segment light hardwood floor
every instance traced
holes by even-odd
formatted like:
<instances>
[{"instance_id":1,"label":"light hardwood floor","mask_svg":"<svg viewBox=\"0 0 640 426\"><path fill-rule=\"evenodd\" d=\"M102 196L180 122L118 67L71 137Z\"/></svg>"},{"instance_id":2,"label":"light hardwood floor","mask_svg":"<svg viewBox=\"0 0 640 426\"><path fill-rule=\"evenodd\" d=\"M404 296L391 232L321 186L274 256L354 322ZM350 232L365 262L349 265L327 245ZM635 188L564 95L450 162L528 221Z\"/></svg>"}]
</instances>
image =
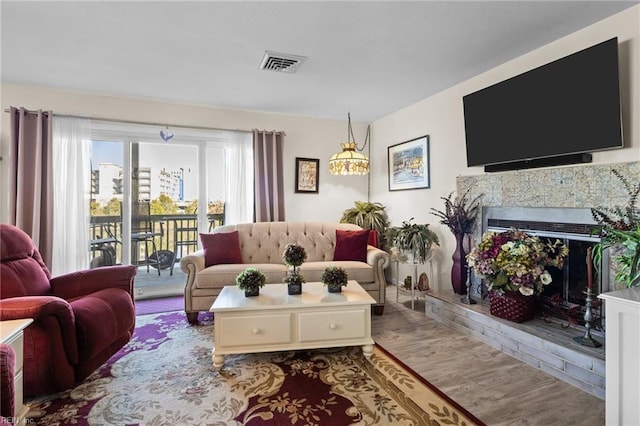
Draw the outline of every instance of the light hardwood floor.
<instances>
[{"instance_id":1,"label":"light hardwood floor","mask_svg":"<svg viewBox=\"0 0 640 426\"><path fill-rule=\"evenodd\" d=\"M604 401L532 367L477 340L424 316L424 301L418 302L415 310L411 311L409 298L401 296L397 304L395 286L388 285L385 310L382 316L372 315L372 333L375 341L488 425L560 425L604 425Z\"/></svg>"}]
</instances>

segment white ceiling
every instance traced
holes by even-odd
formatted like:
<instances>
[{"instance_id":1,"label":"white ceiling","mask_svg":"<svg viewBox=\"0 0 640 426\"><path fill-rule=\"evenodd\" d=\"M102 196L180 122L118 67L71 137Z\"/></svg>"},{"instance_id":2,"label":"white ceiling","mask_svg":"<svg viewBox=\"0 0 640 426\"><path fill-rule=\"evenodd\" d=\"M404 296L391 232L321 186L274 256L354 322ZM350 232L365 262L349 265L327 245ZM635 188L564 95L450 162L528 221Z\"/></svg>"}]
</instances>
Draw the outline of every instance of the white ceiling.
<instances>
[{"instance_id":1,"label":"white ceiling","mask_svg":"<svg viewBox=\"0 0 640 426\"><path fill-rule=\"evenodd\" d=\"M46 86L120 96L129 96L187 103L329 118L344 118L349 110L353 120L366 122L377 119L543 45L638 3L610 1L518 1L308 2L215 2L211 1L181 2L106 2L15 2L3 0L1 4L2 82ZM295 74L258 70L265 50L302 55L308 58Z\"/></svg>"}]
</instances>

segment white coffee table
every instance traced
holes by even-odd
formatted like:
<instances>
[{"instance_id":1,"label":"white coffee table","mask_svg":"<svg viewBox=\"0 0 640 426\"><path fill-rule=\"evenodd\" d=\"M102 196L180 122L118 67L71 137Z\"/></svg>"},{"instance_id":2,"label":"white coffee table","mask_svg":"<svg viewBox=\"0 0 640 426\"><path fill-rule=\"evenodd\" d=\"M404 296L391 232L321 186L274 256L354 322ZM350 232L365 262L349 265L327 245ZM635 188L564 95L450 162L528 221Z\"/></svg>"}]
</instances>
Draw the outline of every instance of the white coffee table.
<instances>
[{"instance_id":1,"label":"white coffee table","mask_svg":"<svg viewBox=\"0 0 640 426\"><path fill-rule=\"evenodd\" d=\"M377 303L356 281L350 280L341 293L329 293L324 285L318 282L303 284L302 295L287 295L287 284L268 284L260 289L260 295L256 297L245 297L243 291L234 286L225 286L210 309L214 314L214 346L212 354L214 368L221 368L224 362L224 355L232 354L349 346L361 346L366 357L372 356L374 342L371 336L371 305Z\"/></svg>"}]
</instances>

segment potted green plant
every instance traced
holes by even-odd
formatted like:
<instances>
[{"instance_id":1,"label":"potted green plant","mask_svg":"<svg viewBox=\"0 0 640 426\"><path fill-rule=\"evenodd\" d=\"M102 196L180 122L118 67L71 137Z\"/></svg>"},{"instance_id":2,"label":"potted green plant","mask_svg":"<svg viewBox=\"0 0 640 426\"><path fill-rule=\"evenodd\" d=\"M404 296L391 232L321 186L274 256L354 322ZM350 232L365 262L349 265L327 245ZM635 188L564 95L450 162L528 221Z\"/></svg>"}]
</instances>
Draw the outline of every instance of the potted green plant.
<instances>
[{"instance_id":1,"label":"potted green plant","mask_svg":"<svg viewBox=\"0 0 640 426\"><path fill-rule=\"evenodd\" d=\"M612 173L622 182L629 197L627 205L623 207L605 208L591 208L592 217L598 223L597 233L600 237L600 242L594 245L592 256L595 265L599 270L601 266L603 250L611 249L615 252L613 258L618 269L616 273L615 280L622 283L627 287L640 287L640 211L637 204L640 196L640 182L633 185L617 170L613 169Z\"/></svg>"},{"instance_id":2,"label":"potted green plant","mask_svg":"<svg viewBox=\"0 0 640 426\"><path fill-rule=\"evenodd\" d=\"M357 225L365 229L369 229L375 231L379 239L378 244L380 248L384 249L386 242L384 237L385 232L389 225L388 217L384 206L380 203L376 203L356 201L354 207L344 211L340 221L342 223L349 223Z\"/></svg>"},{"instance_id":3,"label":"potted green plant","mask_svg":"<svg viewBox=\"0 0 640 426\"><path fill-rule=\"evenodd\" d=\"M464 236L472 233L480 206L479 200L484 195L481 194L472 199L468 199L471 188L468 188L462 196L457 196L452 199L454 192L452 192L446 197L440 197L444 202L444 210L432 208L430 213L440 218L440 223L446 225L454 235L456 242L456 248L452 256L453 263L451 275L453 289L456 294L466 294L467 265L464 247Z\"/></svg>"},{"instance_id":4,"label":"potted green plant","mask_svg":"<svg viewBox=\"0 0 640 426\"><path fill-rule=\"evenodd\" d=\"M265 285L266 281L266 277L259 269L252 267L251 268L247 268L239 274L236 278L236 283L239 289L244 290L245 294L245 297L259 296L259 289Z\"/></svg>"},{"instance_id":5,"label":"potted green plant","mask_svg":"<svg viewBox=\"0 0 640 426\"><path fill-rule=\"evenodd\" d=\"M426 261L433 246L434 245L439 245L439 240L437 235L429 228L429 224L419 224L411 223L412 218L407 221L402 222L402 226L398 227L389 227L386 233L386 237L389 242L403 254L411 254L414 263L418 263L422 264ZM399 255L396 258L400 259L403 257Z\"/></svg>"},{"instance_id":6,"label":"potted green plant","mask_svg":"<svg viewBox=\"0 0 640 426\"><path fill-rule=\"evenodd\" d=\"M333 293L337 293L342 291L342 287L347 285L348 279L347 272L343 268L335 266L328 266L324 271L321 277L321 282L327 286L329 292Z\"/></svg>"},{"instance_id":7,"label":"potted green plant","mask_svg":"<svg viewBox=\"0 0 640 426\"><path fill-rule=\"evenodd\" d=\"M305 281L304 277L299 272L298 268L303 264L307 257L306 251L302 246L295 244L288 244L283 253L283 261L287 266L291 267L284 279L284 282L287 283L288 293L289 295L301 294L302 289L302 285Z\"/></svg>"},{"instance_id":8,"label":"potted green plant","mask_svg":"<svg viewBox=\"0 0 640 426\"><path fill-rule=\"evenodd\" d=\"M297 271L292 270L288 270L284 279L284 281L287 285L288 295L297 295L302 293L302 284L306 282L303 276Z\"/></svg>"}]
</instances>

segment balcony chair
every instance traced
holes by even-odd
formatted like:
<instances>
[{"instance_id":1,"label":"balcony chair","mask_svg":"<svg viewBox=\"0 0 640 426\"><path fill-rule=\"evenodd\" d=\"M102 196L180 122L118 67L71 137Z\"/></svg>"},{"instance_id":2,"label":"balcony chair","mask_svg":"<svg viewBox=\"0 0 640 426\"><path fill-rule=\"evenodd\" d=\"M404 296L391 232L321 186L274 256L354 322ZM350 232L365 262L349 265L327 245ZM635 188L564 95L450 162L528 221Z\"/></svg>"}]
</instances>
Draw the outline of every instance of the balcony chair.
<instances>
[{"instance_id":1,"label":"balcony chair","mask_svg":"<svg viewBox=\"0 0 640 426\"><path fill-rule=\"evenodd\" d=\"M52 278L40 255L29 236L13 225L0 224L0 321L31 318L35 321L24 330L24 395L29 396L54 393L74 387L98 368L130 340L135 326L135 313L133 297L133 286L136 269L133 265L113 266L84 270L62 275Z\"/></svg>"},{"instance_id":2,"label":"balcony chair","mask_svg":"<svg viewBox=\"0 0 640 426\"><path fill-rule=\"evenodd\" d=\"M146 201L132 202L131 229L132 251L132 264L137 265L147 264L147 274L150 270L148 266L153 265L157 270L159 275L162 267L155 240L155 237L163 237L164 231L162 221L160 224L160 232L156 232L154 228L150 213L150 203ZM144 261L138 260L140 243L144 245L145 257ZM149 245L151 245L153 251L149 254Z\"/></svg>"}]
</instances>

